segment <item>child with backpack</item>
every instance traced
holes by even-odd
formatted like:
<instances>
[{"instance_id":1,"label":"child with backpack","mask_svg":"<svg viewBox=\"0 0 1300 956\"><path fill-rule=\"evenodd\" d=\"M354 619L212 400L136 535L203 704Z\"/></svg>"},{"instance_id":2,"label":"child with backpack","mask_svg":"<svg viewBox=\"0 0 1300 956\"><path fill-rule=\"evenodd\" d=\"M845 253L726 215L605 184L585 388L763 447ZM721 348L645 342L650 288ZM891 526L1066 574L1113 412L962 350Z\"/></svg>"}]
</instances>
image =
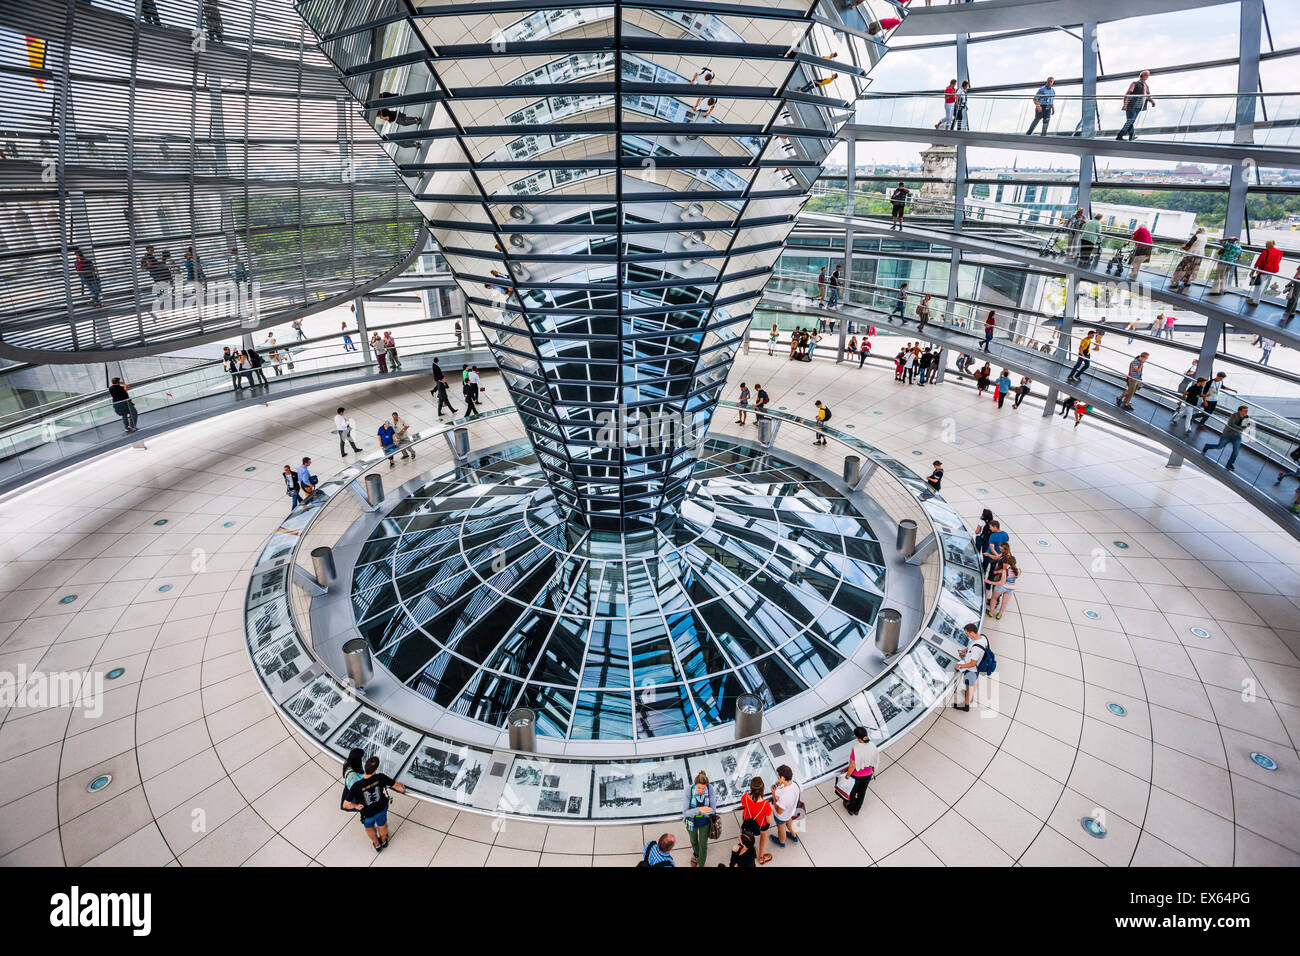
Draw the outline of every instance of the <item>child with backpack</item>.
<instances>
[{"instance_id":1,"label":"child with backpack","mask_svg":"<svg viewBox=\"0 0 1300 956\"><path fill-rule=\"evenodd\" d=\"M814 445L826 445L825 428L832 416L831 408L819 400L815 401L816 410L817 432Z\"/></svg>"},{"instance_id":2,"label":"child with backpack","mask_svg":"<svg viewBox=\"0 0 1300 956\"><path fill-rule=\"evenodd\" d=\"M967 713L970 709L970 704L978 677L982 674L991 675L996 667L996 660L986 637L979 633L978 625L973 623L965 626L964 630L969 640L969 645L960 652L961 660L956 666L957 675L964 681L965 693L963 704L954 704L954 708Z\"/></svg>"}]
</instances>

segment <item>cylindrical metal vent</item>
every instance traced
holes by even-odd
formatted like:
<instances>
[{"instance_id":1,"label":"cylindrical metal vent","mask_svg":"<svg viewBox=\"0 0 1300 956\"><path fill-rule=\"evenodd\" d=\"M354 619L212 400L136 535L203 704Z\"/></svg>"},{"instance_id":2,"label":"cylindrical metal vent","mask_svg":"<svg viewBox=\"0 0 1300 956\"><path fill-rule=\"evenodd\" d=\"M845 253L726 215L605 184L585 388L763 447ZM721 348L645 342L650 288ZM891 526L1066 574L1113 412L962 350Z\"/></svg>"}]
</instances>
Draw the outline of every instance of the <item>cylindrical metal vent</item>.
<instances>
[{"instance_id":1,"label":"cylindrical metal vent","mask_svg":"<svg viewBox=\"0 0 1300 956\"><path fill-rule=\"evenodd\" d=\"M917 523L910 519L903 519L898 523L897 536L897 549L905 557L910 556L915 551L917 534Z\"/></svg>"},{"instance_id":2,"label":"cylindrical metal vent","mask_svg":"<svg viewBox=\"0 0 1300 956\"><path fill-rule=\"evenodd\" d=\"M764 704L761 698L752 694L742 694L737 698L735 722L735 739L742 739L752 737L761 733Z\"/></svg>"},{"instance_id":3,"label":"cylindrical metal vent","mask_svg":"<svg viewBox=\"0 0 1300 956\"><path fill-rule=\"evenodd\" d=\"M372 507L376 507L384 501L384 491L382 481L382 476L377 474L370 474L365 477L366 497L368 502Z\"/></svg>"},{"instance_id":4,"label":"cylindrical metal vent","mask_svg":"<svg viewBox=\"0 0 1300 956\"><path fill-rule=\"evenodd\" d=\"M353 638L344 643L342 647L347 677L359 688L364 687L373 677L372 655L368 644L363 638Z\"/></svg>"},{"instance_id":5,"label":"cylindrical metal vent","mask_svg":"<svg viewBox=\"0 0 1300 956\"><path fill-rule=\"evenodd\" d=\"M902 618L901 612L891 608L883 608L877 613L876 625L875 644L880 653L887 657L896 653L899 647Z\"/></svg>"},{"instance_id":6,"label":"cylindrical metal vent","mask_svg":"<svg viewBox=\"0 0 1300 956\"><path fill-rule=\"evenodd\" d=\"M456 427L453 433L453 448L455 456L459 458L463 458L469 454L470 448L469 433L467 428L463 427Z\"/></svg>"},{"instance_id":7,"label":"cylindrical metal vent","mask_svg":"<svg viewBox=\"0 0 1300 956\"><path fill-rule=\"evenodd\" d=\"M528 752L534 752L536 743L536 712L530 708L520 707L509 712L507 716L509 747L513 750Z\"/></svg>"},{"instance_id":8,"label":"cylindrical metal vent","mask_svg":"<svg viewBox=\"0 0 1300 956\"><path fill-rule=\"evenodd\" d=\"M851 487L855 487L860 479L861 457L857 455L846 455L844 459L843 468L843 479L846 484Z\"/></svg>"},{"instance_id":9,"label":"cylindrical metal vent","mask_svg":"<svg viewBox=\"0 0 1300 956\"><path fill-rule=\"evenodd\" d=\"M759 442L764 445L770 445L774 438L774 424L772 419L764 417L759 419Z\"/></svg>"},{"instance_id":10,"label":"cylindrical metal vent","mask_svg":"<svg viewBox=\"0 0 1300 956\"><path fill-rule=\"evenodd\" d=\"M316 581L322 587L328 589L336 579L336 570L331 548L327 546L323 546L312 549L311 556Z\"/></svg>"}]
</instances>

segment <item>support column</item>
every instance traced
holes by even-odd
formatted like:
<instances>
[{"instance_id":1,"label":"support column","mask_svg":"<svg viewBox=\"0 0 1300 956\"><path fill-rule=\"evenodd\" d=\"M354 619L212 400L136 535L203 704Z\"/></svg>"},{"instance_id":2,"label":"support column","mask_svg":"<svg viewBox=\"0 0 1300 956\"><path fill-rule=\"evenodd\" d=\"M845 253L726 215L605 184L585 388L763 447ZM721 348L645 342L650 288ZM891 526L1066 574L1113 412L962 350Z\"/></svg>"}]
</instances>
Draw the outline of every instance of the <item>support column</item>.
<instances>
[{"instance_id":1,"label":"support column","mask_svg":"<svg viewBox=\"0 0 1300 956\"><path fill-rule=\"evenodd\" d=\"M367 367L372 363L373 359L366 325L363 298L357 297L354 301L357 329L363 356L363 362Z\"/></svg>"},{"instance_id":2,"label":"support column","mask_svg":"<svg viewBox=\"0 0 1300 956\"><path fill-rule=\"evenodd\" d=\"M1097 133L1096 95L1098 55L1097 23L1082 24L1082 67L1081 136L1086 139L1094 137ZM1087 216L1090 211L1091 193L1094 165L1093 155L1080 156L1077 208L1082 208Z\"/></svg>"},{"instance_id":3,"label":"support column","mask_svg":"<svg viewBox=\"0 0 1300 956\"><path fill-rule=\"evenodd\" d=\"M1263 12L1263 0L1240 0L1240 37L1236 113L1234 136L1234 143L1253 143L1259 76L1259 65ZM1253 164L1239 164L1232 165L1227 208L1223 230L1223 236L1241 236L1246 222L1246 202L1249 180L1254 170Z\"/></svg>"},{"instance_id":4,"label":"support column","mask_svg":"<svg viewBox=\"0 0 1300 956\"><path fill-rule=\"evenodd\" d=\"M846 196L845 209L845 215L852 217L855 213L856 173L856 137L850 130L846 143L846 168L845 191Z\"/></svg>"}]
</instances>

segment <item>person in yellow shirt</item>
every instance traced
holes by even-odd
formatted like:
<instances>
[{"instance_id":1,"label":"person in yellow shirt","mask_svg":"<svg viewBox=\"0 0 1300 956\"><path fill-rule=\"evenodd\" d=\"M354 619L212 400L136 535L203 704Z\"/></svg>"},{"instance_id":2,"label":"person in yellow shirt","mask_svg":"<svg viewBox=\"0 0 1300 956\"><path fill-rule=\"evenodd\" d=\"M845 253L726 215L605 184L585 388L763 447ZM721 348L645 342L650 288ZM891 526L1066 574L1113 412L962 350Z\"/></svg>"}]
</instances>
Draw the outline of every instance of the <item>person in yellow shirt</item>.
<instances>
[{"instance_id":1,"label":"person in yellow shirt","mask_svg":"<svg viewBox=\"0 0 1300 956\"><path fill-rule=\"evenodd\" d=\"M825 430L827 422L830 420L832 414L829 406L824 404L819 400L814 402L817 409L816 416L818 431L814 444L817 445L826 445Z\"/></svg>"}]
</instances>

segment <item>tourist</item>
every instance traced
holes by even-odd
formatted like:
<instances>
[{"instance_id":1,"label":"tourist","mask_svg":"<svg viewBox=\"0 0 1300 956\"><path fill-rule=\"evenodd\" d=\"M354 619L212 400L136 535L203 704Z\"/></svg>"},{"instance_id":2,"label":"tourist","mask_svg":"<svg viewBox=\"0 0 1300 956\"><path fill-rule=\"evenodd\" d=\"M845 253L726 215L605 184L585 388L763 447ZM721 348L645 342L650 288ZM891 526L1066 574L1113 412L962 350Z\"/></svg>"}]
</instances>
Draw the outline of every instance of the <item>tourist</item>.
<instances>
[{"instance_id":1,"label":"tourist","mask_svg":"<svg viewBox=\"0 0 1300 956\"><path fill-rule=\"evenodd\" d=\"M475 402L481 404L480 398L481 392L485 390L481 383L480 375L476 366L469 367L468 380L472 388Z\"/></svg>"},{"instance_id":2,"label":"tourist","mask_svg":"<svg viewBox=\"0 0 1300 956\"><path fill-rule=\"evenodd\" d=\"M829 309L836 309L839 303L840 293L840 266L837 264L827 281L828 289L828 299L826 307Z\"/></svg>"},{"instance_id":3,"label":"tourist","mask_svg":"<svg viewBox=\"0 0 1300 956\"><path fill-rule=\"evenodd\" d=\"M777 846L785 848L785 837L796 843L800 842L795 830L794 821L799 818L801 787L793 780L793 771L789 766L783 764L777 768L777 780L774 784L771 793L771 802L773 809L773 819L777 827L777 831L773 841Z\"/></svg>"},{"instance_id":4,"label":"tourist","mask_svg":"<svg viewBox=\"0 0 1300 956\"><path fill-rule=\"evenodd\" d=\"M344 809L360 810L362 825L377 853L383 850L388 844L387 810L389 805L388 789L405 794L406 786L379 772L380 757L371 755L364 765L364 775L354 783L348 792L350 797L343 803Z\"/></svg>"},{"instance_id":5,"label":"tourist","mask_svg":"<svg viewBox=\"0 0 1300 956\"><path fill-rule=\"evenodd\" d=\"M403 460L416 458L412 442L409 424L395 410L391 415L391 423L394 433L393 437L396 445L401 451Z\"/></svg>"},{"instance_id":6,"label":"tourist","mask_svg":"<svg viewBox=\"0 0 1300 956\"><path fill-rule=\"evenodd\" d=\"M334 421L334 431L338 434L341 457L346 458L348 451L344 443L350 444L352 451L359 453L363 450L357 445L352 437L352 425L344 415L345 407L338 407Z\"/></svg>"},{"instance_id":7,"label":"tourist","mask_svg":"<svg viewBox=\"0 0 1300 956\"><path fill-rule=\"evenodd\" d=\"M1172 341L1174 337L1174 327L1177 321L1177 317L1171 314L1164 317L1163 337ZM1156 336L1159 337L1161 333L1159 331Z\"/></svg>"},{"instance_id":8,"label":"tourist","mask_svg":"<svg viewBox=\"0 0 1300 956\"><path fill-rule=\"evenodd\" d=\"M436 379L434 389L430 392L437 400L437 417L441 418L445 406L453 415L458 412L451 404L448 397L448 386L445 378L440 376Z\"/></svg>"},{"instance_id":9,"label":"tourist","mask_svg":"<svg viewBox=\"0 0 1300 956\"><path fill-rule=\"evenodd\" d=\"M380 374L386 374L388 370L387 355L384 345L377 331L371 335L370 344L372 351L376 358Z\"/></svg>"},{"instance_id":10,"label":"tourist","mask_svg":"<svg viewBox=\"0 0 1300 956\"><path fill-rule=\"evenodd\" d=\"M995 382L994 400L998 408L1001 409L1007 396L1010 392L1012 383L1010 377L1009 370L1004 368Z\"/></svg>"},{"instance_id":11,"label":"tourist","mask_svg":"<svg viewBox=\"0 0 1300 956\"><path fill-rule=\"evenodd\" d=\"M995 567L990 581L986 582L993 586L986 602L988 615L1000 621L1013 592L1018 574L1018 567L1009 545L1004 543L1002 547L1002 555Z\"/></svg>"},{"instance_id":12,"label":"tourist","mask_svg":"<svg viewBox=\"0 0 1300 956\"><path fill-rule=\"evenodd\" d=\"M738 841L732 848L729 865L730 868L756 868L755 844L759 831L757 826L752 820L746 820L742 824ZM724 864L718 864L721 868Z\"/></svg>"},{"instance_id":13,"label":"tourist","mask_svg":"<svg viewBox=\"0 0 1300 956\"><path fill-rule=\"evenodd\" d=\"M462 379L462 392L466 405L466 417L477 416L480 414L476 402L476 391L468 376L466 374Z\"/></svg>"},{"instance_id":14,"label":"tourist","mask_svg":"<svg viewBox=\"0 0 1300 956\"><path fill-rule=\"evenodd\" d=\"M807 338L807 356L810 361L815 355L815 349L821 340L821 336L814 330Z\"/></svg>"},{"instance_id":15,"label":"tourist","mask_svg":"<svg viewBox=\"0 0 1300 956\"><path fill-rule=\"evenodd\" d=\"M1117 404L1122 408L1129 411L1133 410L1132 400L1136 393L1142 386L1142 377L1144 365L1149 357L1149 352L1143 352L1136 356L1130 363L1128 369L1125 390L1117 398Z\"/></svg>"},{"instance_id":16,"label":"tourist","mask_svg":"<svg viewBox=\"0 0 1300 956\"><path fill-rule=\"evenodd\" d=\"M1232 450L1225 468L1229 471L1235 471L1235 460L1239 453L1248 416L1248 407L1242 404L1233 415L1229 416L1222 434L1217 443L1204 445L1201 450L1203 455L1207 455L1210 451L1219 449L1229 444Z\"/></svg>"},{"instance_id":17,"label":"tourist","mask_svg":"<svg viewBox=\"0 0 1300 956\"><path fill-rule=\"evenodd\" d=\"M1055 92L1053 88L1054 78L1048 76L1043 86L1038 89L1032 98L1035 105L1035 115L1026 135L1032 135L1035 129L1041 121L1041 128L1040 135L1047 135L1050 118L1054 111L1054 102Z\"/></svg>"},{"instance_id":18,"label":"tourist","mask_svg":"<svg viewBox=\"0 0 1300 956\"><path fill-rule=\"evenodd\" d=\"M126 383L119 377L113 377L108 392L113 405L114 412L121 417L124 423L126 433L132 433L137 431L138 412L128 393L131 386Z\"/></svg>"},{"instance_id":19,"label":"tourist","mask_svg":"<svg viewBox=\"0 0 1300 956\"><path fill-rule=\"evenodd\" d=\"M228 346L223 348L223 354L221 359L222 367L231 377L234 390L239 392L243 387L241 380L242 376L239 365L238 357L232 353L231 348Z\"/></svg>"},{"instance_id":20,"label":"tourist","mask_svg":"<svg viewBox=\"0 0 1300 956\"><path fill-rule=\"evenodd\" d=\"M250 370L248 374L250 387L253 383L254 376L258 379L261 385L270 385L262 369L264 361L259 354L256 349L246 349L241 353L247 361Z\"/></svg>"},{"instance_id":21,"label":"tourist","mask_svg":"<svg viewBox=\"0 0 1300 956\"><path fill-rule=\"evenodd\" d=\"M1075 399L1071 396L1067 396L1061 400L1061 413L1060 417L1067 418L1071 415L1074 409Z\"/></svg>"},{"instance_id":22,"label":"tourist","mask_svg":"<svg viewBox=\"0 0 1300 956\"><path fill-rule=\"evenodd\" d=\"M986 317L984 325L984 338L981 346L986 353L990 352L989 347L993 339L996 326L995 310L990 309Z\"/></svg>"},{"instance_id":23,"label":"tourist","mask_svg":"<svg viewBox=\"0 0 1300 956\"><path fill-rule=\"evenodd\" d=\"M1126 91L1123 106L1126 116L1126 121L1116 137L1117 140L1123 140L1126 134L1130 141L1135 140L1135 123L1140 113L1150 106L1154 106L1156 101L1151 97L1148 81L1150 75L1149 71L1143 70L1139 75L1138 79L1132 82Z\"/></svg>"},{"instance_id":24,"label":"tourist","mask_svg":"<svg viewBox=\"0 0 1300 956\"><path fill-rule=\"evenodd\" d=\"M891 229L895 228L902 230L906 204L911 194L903 181L899 181L896 188L891 192L890 197L892 206L891 215Z\"/></svg>"},{"instance_id":25,"label":"tourist","mask_svg":"<svg viewBox=\"0 0 1300 956\"><path fill-rule=\"evenodd\" d=\"M741 382L739 387L738 410L738 417L735 423L744 425L746 423L751 392L745 383Z\"/></svg>"},{"instance_id":26,"label":"tourist","mask_svg":"<svg viewBox=\"0 0 1300 956\"><path fill-rule=\"evenodd\" d=\"M951 130L954 124L957 95L957 79L952 78L944 91L944 116L942 120L935 124L935 129Z\"/></svg>"},{"instance_id":27,"label":"tourist","mask_svg":"<svg viewBox=\"0 0 1300 956\"><path fill-rule=\"evenodd\" d=\"M389 364L396 370L400 370L402 367L398 354L396 343L391 331L385 331L383 339L384 349L387 354Z\"/></svg>"},{"instance_id":28,"label":"tourist","mask_svg":"<svg viewBox=\"0 0 1300 956\"><path fill-rule=\"evenodd\" d=\"M1224 391L1235 393L1236 390L1226 386L1226 373L1218 372L1205 386L1202 404L1202 410L1193 418L1193 422L1197 424L1199 428L1204 428L1217 407L1220 393Z\"/></svg>"},{"instance_id":29,"label":"tourist","mask_svg":"<svg viewBox=\"0 0 1300 956\"><path fill-rule=\"evenodd\" d=\"M956 130L969 130L968 113L968 99L971 84L969 80L963 80L957 93L954 114L954 124L952 128Z\"/></svg>"},{"instance_id":30,"label":"tourist","mask_svg":"<svg viewBox=\"0 0 1300 956\"><path fill-rule=\"evenodd\" d=\"M1288 283L1285 289L1285 306L1282 321L1283 325L1287 324L1294 316L1300 303L1300 267L1297 267L1296 273Z\"/></svg>"},{"instance_id":31,"label":"tourist","mask_svg":"<svg viewBox=\"0 0 1300 956\"><path fill-rule=\"evenodd\" d=\"M298 476L289 465L285 465L283 471L282 475L286 488L286 493L291 499L291 512L301 504L302 500L300 493L301 488Z\"/></svg>"},{"instance_id":32,"label":"tourist","mask_svg":"<svg viewBox=\"0 0 1300 956\"><path fill-rule=\"evenodd\" d=\"M1088 267L1094 266L1099 258L1101 245L1101 224L1102 214L1098 213L1092 218L1083 223L1080 230L1079 243L1079 263Z\"/></svg>"},{"instance_id":33,"label":"tourist","mask_svg":"<svg viewBox=\"0 0 1300 956\"><path fill-rule=\"evenodd\" d=\"M852 786L848 797L843 804L847 813L853 816L859 815L872 776L879 761L879 751L865 727L858 726L853 729L855 742L850 752L848 765L844 774L845 778L852 780Z\"/></svg>"},{"instance_id":34,"label":"tourist","mask_svg":"<svg viewBox=\"0 0 1300 956\"><path fill-rule=\"evenodd\" d=\"M818 303L819 307L823 306L825 302L827 281L826 268L821 266L817 281Z\"/></svg>"},{"instance_id":35,"label":"tourist","mask_svg":"<svg viewBox=\"0 0 1300 956\"><path fill-rule=\"evenodd\" d=\"M292 328L296 334L297 340L301 341L307 338L303 329L303 318L295 318L291 323Z\"/></svg>"},{"instance_id":36,"label":"tourist","mask_svg":"<svg viewBox=\"0 0 1300 956\"><path fill-rule=\"evenodd\" d=\"M1262 366L1268 366L1271 358L1271 354L1277 343L1273 340L1261 336L1258 345L1262 348L1262 353L1258 363Z\"/></svg>"},{"instance_id":37,"label":"tourist","mask_svg":"<svg viewBox=\"0 0 1300 956\"><path fill-rule=\"evenodd\" d=\"M90 296L92 308L102 306L101 295L101 284L97 269L93 261L89 258L77 247L73 246L71 250L74 255L74 267L83 288Z\"/></svg>"},{"instance_id":38,"label":"tourist","mask_svg":"<svg viewBox=\"0 0 1300 956\"><path fill-rule=\"evenodd\" d=\"M1213 295L1222 295L1225 289L1228 273L1240 259L1244 253L1237 236L1223 238L1220 244L1212 286L1208 294Z\"/></svg>"},{"instance_id":39,"label":"tourist","mask_svg":"<svg viewBox=\"0 0 1300 956\"><path fill-rule=\"evenodd\" d=\"M908 286L908 282L902 282L895 295L894 304L889 315L890 320L896 315L902 325L906 325L905 309Z\"/></svg>"},{"instance_id":40,"label":"tourist","mask_svg":"<svg viewBox=\"0 0 1300 956\"><path fill-rule=\"evenodd\" d=\"M991 533L990 523L994 520L993 512L989 508L984 508L973 534L973 538L977 553L982 556L987 547L988 538Z\"/></svg>"},{"instance_id":41,"label":"tourist","mask_svg":"<svg viewBox=\"0 0 1300 956\"><path fill-rule=\"evenodd\" d=\"M1013 409L1018 409L1024 399L1031 392L1032 379L1028 377L1023 377L1015 390L1015 400L1013 404Z\"/></svg>"},{"instance_id":42,"label":"tourist","mask_svg":"<svg viewBox=\"0 0 1300 956\"><path fill-rule=\"evenodd\" d=\"M675 845L675 836L670 833L664 833L657 840L653 840L647 843L643 850L643 858L636 866L641 867L658 868L667 867L674 867L675 864L671 856L671 852Z\"/></svg>"},{"instance_id":43,"label":"tourist","mask_svg":"<svg viewBox=\"0 0 1300 956\"><path fill-rule=\"evenodd\" d=\"M1195 278L1199 270L1201 260L1205 253L1207 241L1205 227L1198 227L1182 248L1185 254L1180 260L1173 273L1171 291L1179 291L1180 287L1185 290Z\"/></svg>"},{"instance_id":44,"label":"tourist","mask_svg":"<svg viewBox=\"0 0 1300 956\"><path fill-rule=\"evenodd\" d=\"M988 534L983 551L981 553L982 568L986 581L990 574L993 564L1001 558L1003 544L1009 544L1009 534L1001 529L1000 522L996 519L991 519L988 523Z\"/></svg>"},{"instance_id":45,"label":"tourist","mask_svg":"<svg viewBox=\"0 0 1300 956\"><path fill-rule=\"evenodd\" d=\"M764 781L758 775L751 778L749 790L741 797L742 820L752 820L759 830L759 840L757 861L761 866L771 861L773 855L765 852L767 836L772 815L772 807L769 801L764 797L765 789Z\"/></svg>"},{"instance_id":46,"label":"tourist","mask_svg":"<svg viewBox=\"0 0 1300 956\"><path fill-rule=\"evenodd\" d=\"M817 432L814 445L827 445L825 436L826 426L832 416L832 412L828 405L823 404L819 399L814 403L817 410L815 414Z\"/></svg>"},{"instance_id":47,"label":"tourist","mask_svg":"<svg viewBox=\"0 0 1300 956\"><path fill-rule=\"evenodd\" d=\"M1192 428L1192 419L1203 397L1207 383L1206 377L1200 377L1186 387L1181 393L1181 403L1171 419L1169 427L1173 429L1181 421L1184 428L1184 438L1191 434Z\"/></svg>"},{"instance_id":48,"label":"tourist","mask_svg":"<svg viewBox=\"0 0 1300 956\"><path fill-rule=\"evenodd\" d=\"M864 335L858 347L859 361L859 369L861 369L866 359L871 353L871 341Z\"/></svg>"},{"instance_id":49,"label":"tourist","mask_svg":"<svg viewBox=\"0 0 1300 956\"><path fill-rule=\"evenodd\" d=\"M1130 261L1130 268L1128 279L1132 281L1138 278L1141 267L1149 261L1154 250L1152 236L1148 228L1144 225L1138 225L1130 238L1134 244L1134 248Z\"/></svg>"},{"instance_id":50,"label":"tourist","mask_svg":"<svg viewBox=\"0 0 1300 956\"><path fill-rule=\"evenodd\" d=\"M301 464L296 473L300 492L303 501L308 500L317 489L317 478L310 473L311 457L304 457Z\"/></svg>"},{"instance_id":51,"label":"tourist","mask_svg":"<svg viewBox=\"0 0 1300 956\"><path fill-rule=\"evenodd\" d=\"M1176 390L1180 395L1185 392L1188 387L1197 377L1197 361L1193 360L1181 378Z\"/></svg>"},{"instance_id":52,"label":"tourist","mask_svg":"<svg viewBox=\"0 0 1300 956\"><path fill-rule=\"evenodd\" d=\"M929 304L932 296L928 293L925 293L915 309L919 324L918 331L922 331L930 318L930 311Z\"/></svg>"},{"instance_id":53,"label":"tourist","mask_svg":"<svg viewBox=\"0 0 1300 956\"><path fill-rule=\"evenodd\" d=\"M986 361L981 368L976 373L977 396L981 398L990 384L991 370L991 365Z\"/></svg>"},{"instance_id":54,"label":"tourist","mask_svg":"<svg viewBox=\"0 0 1300 956\"><path fill-rule=\"evenodd\" d=\"M1288 458L1297 463L1297 468L1289 472L1279 471L1275 484L1280 484L1285 478L1300 478L1300 445L1296 445L1289 454Z\"/></svg>"},{"instance_id":55,"label":"tourist","mask_svg":"<svg viewBox=\"0 0 1300 956\"><path fill-rule=\"evenodd\" d=\"M1092 406L1081 401L1076 401L1074 407L1075 422L1074 427L1077 429L1084 414L1092 411Z\"/></svg>"},{"instance_id":56,"label":"tourist","mask_svg":"<svg viewBox=\"0 0 1300 956\"><path fill-rule=\"evenodd\" d=\"M1271 281L1271 277L1279 272L1283 257L1283 253L1274 240L1268 239L1258 255L1252 268L1251 283L1251 290L1248 300L1249 305L1258 305L1261 296Z\"/></svg>"},{"instance_id":57,"label":"tourist","mask_svg":"<svg viewBox=\"0 0 1300 956\"><path fill-rule=\"evenodd\" d=\"M705 866L711 827L716 815L718 802L716 792L704 770L695 775L694 785L687 789L683 815L693 852L690 863L692 867Z\"/></svg>"},{"instance_id":58,"label":"tourist","mask_svg":"<svg viewBox=\"0 0 1300 956\"><path fill-rule=\"evenodd\" d=\"M979 674L979 666L989 651L989 644L987 638L979 632L978 625L972 623L963 627L969 641L968 646L960 651L959 655L962 659L955 667L965 685L964 705L953 704L955 709L968 712Z\"/></svg>"},{"instance_id":59,"label":"tourist","mask_svg":"<svg viewBox=\"0 0 1300 956\"><path fill-rule=\"evenodd\" d=\"M347 326L347 322L342 322L341 327L344 350L345 352L357 350Z\"/></svg>"},{"instance_id":60,"label":"tourist","mask_svg":"<svg viewBox=\"0 0 1300 956\"><path fill-rule=\"evenodd\" d=\"M769 347L768 356L774 356L774 349L779 337L778 328L776 323L773 323L772 327L769 333Z\"/></svg>"},{"instance_id":61,"label":"tourist","mask_svg":"<svg viewBox=\"0 0 1300 956\"><path fill-rule=\"evenodd\" d=\"M895 382L903 383L906 369L907 357L907 353L905 349L901 349L896 355L894 360L895 364Z\"/></svg>"},{"instance_id":62,"label":"tourist","mask_svg":"<svg viewBox=\"0 0 1300 956\"><path fill-rule=\"evenodd\" d=\"M941 490L941 485L944 472L941 460L936 460L932 462L932 472L926 479L927 489L921 493L923 499L932 497Z\"/></svg>"},{"instance_id":63,"label":"tourist","mask_svg":"<svg viewBox=\"0 0 1300 956\"><path fill-rule=\"evenodd\" d=\"M754 387L755 395L754 410L755 408L755 419L754 423L757 427L763 418L763 412L771 400L761 384L756 382Z\"/></svg>"}]
</instances>

